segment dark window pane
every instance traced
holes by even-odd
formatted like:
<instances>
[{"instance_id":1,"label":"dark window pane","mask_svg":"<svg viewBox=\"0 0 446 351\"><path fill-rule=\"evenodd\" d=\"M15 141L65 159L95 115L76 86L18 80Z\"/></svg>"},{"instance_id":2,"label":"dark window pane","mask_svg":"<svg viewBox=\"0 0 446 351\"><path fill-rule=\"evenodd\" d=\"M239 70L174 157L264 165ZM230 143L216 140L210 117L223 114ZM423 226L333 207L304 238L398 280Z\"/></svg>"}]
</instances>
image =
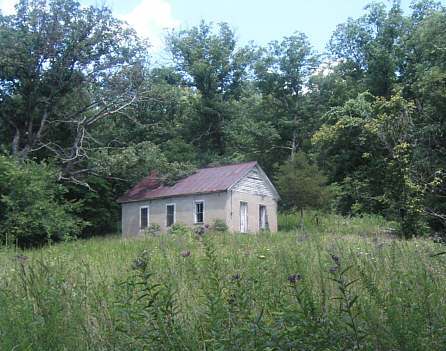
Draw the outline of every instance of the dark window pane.
<instances>
[{"instance_id":1,"label":"dark window pane","mask_svg":"<svg viewBox=\"0 0 446 351\"><path fill-rule=\"evenodd\" d=\"M166 218L166 223L168 227L174 224L175 214L175 206L173 205L167 205Z\"/></svg>"},{"instance_id":2,"label":"dark window pane","mask_svg":"<svg viewBox=\"0 0 446 351\"><path fill-rule=\"evenodd\" d=\"M148 227L148 208L141 208L140 211L140 228L143 229L144 229Z\"/></svg>"},{"instance_id":3,"label":"dark window pane","mask_svg":"<svg viewBox=\"0 0 446 351\"><path fill-rule=\"evenodd\" d=\"M196 206L195 210L196 216L195 221L196 219L196 223L203 223L204 219L204 203L202 202L198 202L194 205Z\"/></svg>"}]
</instances>

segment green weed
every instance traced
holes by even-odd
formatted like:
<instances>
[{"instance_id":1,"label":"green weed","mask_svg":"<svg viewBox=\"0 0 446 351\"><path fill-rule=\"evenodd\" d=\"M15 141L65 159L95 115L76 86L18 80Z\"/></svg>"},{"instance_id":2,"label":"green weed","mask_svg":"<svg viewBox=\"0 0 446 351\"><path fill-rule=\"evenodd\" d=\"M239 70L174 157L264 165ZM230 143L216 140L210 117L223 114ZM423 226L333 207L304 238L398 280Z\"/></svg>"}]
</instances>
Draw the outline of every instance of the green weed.
<instances>
[{"instance_id":1,"label":"green weed","mask_svg":"<svg viewBox=\"0 0 446 351\"><path fill-rule=\"evenodd\" d=\"M437 255L445 251L443 245L422 239L399 240L388 234L392 225L377 217L349 218L305 212L303 225L288 232L241 235L208 231L200 235L150 235L132 240L113 237L63 243L37 250L19 251L3 248L0 253L0 350L8 350L264 350L443 350L446 341L446 255ZM280 215L281 228L299 223L300 217L295 215Z\"/></svg>"}]
</instances>

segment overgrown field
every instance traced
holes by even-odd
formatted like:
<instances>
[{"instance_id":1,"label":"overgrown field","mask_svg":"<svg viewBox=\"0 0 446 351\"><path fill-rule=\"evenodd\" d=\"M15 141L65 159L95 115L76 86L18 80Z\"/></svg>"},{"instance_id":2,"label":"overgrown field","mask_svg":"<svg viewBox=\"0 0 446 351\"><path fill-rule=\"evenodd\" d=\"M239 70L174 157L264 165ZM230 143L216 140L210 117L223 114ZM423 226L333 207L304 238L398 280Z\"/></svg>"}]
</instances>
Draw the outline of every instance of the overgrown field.
<instances>
[{"instance_id":1,"label":"overgrown field","mask_svg":"<svg viewBox=\"0 0 446 351\"><path fill-rule=\"evenodd\" d=\"M189 234L142 238L137 240L123 240L118 237L64 243L38 250L19 252L9 249L0 251L0 350L290 350L444 350L446 343L446 255L437 255L446 249L440 244L421 239L405 241L392 238L388 233L389 223L373 217L350 219L332 216L323 217L307 216L303 228L278 234L240 235L206 233L202 238ZM295 217L281 216L282 226L295 227Z\"/></svg>"}]
</instances>

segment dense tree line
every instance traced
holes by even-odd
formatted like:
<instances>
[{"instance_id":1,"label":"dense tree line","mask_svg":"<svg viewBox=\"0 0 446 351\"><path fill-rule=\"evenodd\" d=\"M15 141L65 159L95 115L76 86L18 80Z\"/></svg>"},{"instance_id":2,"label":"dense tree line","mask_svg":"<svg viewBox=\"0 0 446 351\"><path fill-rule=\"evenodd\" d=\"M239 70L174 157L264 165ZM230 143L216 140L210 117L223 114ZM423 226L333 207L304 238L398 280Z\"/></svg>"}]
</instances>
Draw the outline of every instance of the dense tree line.
<instances>
[{"instance_id":1,"label":"dense tree line","mask_svg":"<svg viewBox=\"0 0 446 351\"><path fill-rule=\"evenodd\" d=\"M441 4L428 0L414 2L408 15L403 12L397 0L388 7L379 2L365 7L363 16L338 25L324 54L316 52L305 34L297 32L263 47L241 45L228 24L201 23L187 30L171 31L166 34L167 50L171 56L170 64L152 66L145 41L104 7L82 7L75 0L21 0L12 16L0 15L0 151L0 240L30 244L71 235L88 236L116 231L119 213L115 198L151 170L157 170L165 182L170 182L204 165L257 159L284 194L283 209L322 207L346 214L377 213L399 222L402 235L409 236L444 232L446 215L446 10Z\"/></svg>"}]
</instances>

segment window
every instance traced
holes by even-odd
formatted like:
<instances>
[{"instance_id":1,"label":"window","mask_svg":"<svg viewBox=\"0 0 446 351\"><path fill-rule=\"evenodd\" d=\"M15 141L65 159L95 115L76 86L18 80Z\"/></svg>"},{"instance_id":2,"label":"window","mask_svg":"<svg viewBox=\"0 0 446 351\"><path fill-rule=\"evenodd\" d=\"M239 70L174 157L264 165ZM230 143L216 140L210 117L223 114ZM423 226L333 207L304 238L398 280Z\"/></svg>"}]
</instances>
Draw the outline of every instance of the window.
<instances>
[{"instance_id":1,"label":"window","mask_svg":"<svg viewBox=\"0 0 446 351\"><path fill-rule=\"evenodd\" d=\"M195 205L194 220L195 223L204 223L204 201L195 201Z\"/></svg>"},{"instance_id":2,"label":"window","mask_svg":"<svg viewBox=\"0 0 446 351\"><path fill-rule=\"evenodd\" d=\"M262 205L259 205L259 229L262 230L267 230L269 229L267 213L267 209L266 206Z\"/></svg>"},{"instance_id":3,"label":"window","mask_svg":"<svg viewBox=\"0 0 446 351\"><path fill-rule=\"evenodd\" d=\"M169 227L175 224L175 204L167 204L166 207L166 226Z\"/></svg>"},{"instance_id":4,"label":"window","mask_svg":"<svg viewBox=\"0 0 446 351\"><path fill-rule=\"evenodd\" d=\"M144 207L140 207L140 229L142 230L146 229L149 225L149 207L147 206L142 206Z\"/></svg>"}]
</instances>

